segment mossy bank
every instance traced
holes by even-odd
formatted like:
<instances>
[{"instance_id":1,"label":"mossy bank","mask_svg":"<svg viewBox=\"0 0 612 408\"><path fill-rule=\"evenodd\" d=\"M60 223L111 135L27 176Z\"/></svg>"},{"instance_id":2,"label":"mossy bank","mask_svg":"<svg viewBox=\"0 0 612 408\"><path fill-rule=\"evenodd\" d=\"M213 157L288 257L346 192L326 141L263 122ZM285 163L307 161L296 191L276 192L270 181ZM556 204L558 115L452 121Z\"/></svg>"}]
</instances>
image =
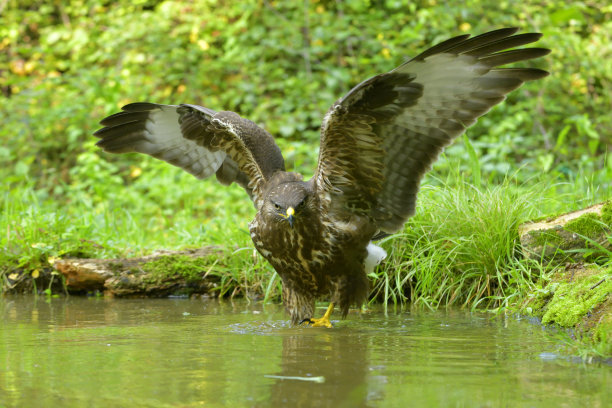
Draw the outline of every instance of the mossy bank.
<instances>
[{"instance_id":1,"label":"mossy bank","mask_svg":"<svg viewBox=\"0 0 612 408\"><path fill-rule=\"evenodd\" d=\"M539 318L544 325L568 329L570 334L576 341L567 344L570 353L589 357L593 356L612 361L612 266L602 267L595 264L588 265L578 264L568 264L553 274L533 291L526 296L518 308L519 313Z\"/></svg>"}]
</instances>

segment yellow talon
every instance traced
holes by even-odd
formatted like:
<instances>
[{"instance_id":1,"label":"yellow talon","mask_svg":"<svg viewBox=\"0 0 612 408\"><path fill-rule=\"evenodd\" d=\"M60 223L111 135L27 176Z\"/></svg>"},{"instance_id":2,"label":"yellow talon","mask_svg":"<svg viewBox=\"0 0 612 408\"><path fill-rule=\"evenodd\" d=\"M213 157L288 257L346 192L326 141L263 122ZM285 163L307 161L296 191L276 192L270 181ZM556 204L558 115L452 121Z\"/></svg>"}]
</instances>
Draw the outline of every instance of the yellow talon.
<instances>
[{"instance_id":1,"label":"yellow talon","mask_svg":"<svg viewBox=\"0 0 612 408\"><path fill-rule=\"evenodd\" d=\"M334 304L330 303L324 315L320 318L313 318L303 320L307 323L313 327L321 327L332 328L333 326L330 320L331 313L332 313L334 308Z\"/></svg>"}]
</instances>

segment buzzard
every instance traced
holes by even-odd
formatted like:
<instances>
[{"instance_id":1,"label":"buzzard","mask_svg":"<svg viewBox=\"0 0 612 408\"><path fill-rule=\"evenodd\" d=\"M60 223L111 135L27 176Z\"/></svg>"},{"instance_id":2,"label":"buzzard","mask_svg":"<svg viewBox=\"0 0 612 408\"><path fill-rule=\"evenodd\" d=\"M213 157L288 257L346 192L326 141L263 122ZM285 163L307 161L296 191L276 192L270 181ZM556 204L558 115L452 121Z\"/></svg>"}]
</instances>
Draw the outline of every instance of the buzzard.
<instances>
[{"instance_id":1,"label":"buzzard","mask_svg":"<svg viewBox=\"0 0 612 408\"><path fill-rule=\"evenodd\" d=\"M266 130L233 112L215 110L192 104L166 105L142 102L127 104L120 112L101 120L102 128L96 132L98 146L110 153L141 152L173 164L201 179L214 175L224 186L235 182L245 189L258 212L248 228L255 247L270 263L281 277L283 301L293 324L306 322L314 326L332 327L329 318L336 303L345 317L351 305L361 305L368 296L368 274L387 254L371 241L399 230L414 212L420 181L444 148L494 106L504 100L506 94L528 81L545 77L548 72L534 68L498 68L504 65L547 55L550 50L542 48L515 48L538 41L540 33L516 34L518 28L504 28L473 37L461 35L438 44L388 72L376 75L360 83L332 105L322 121L318 164L313 177L306 182L300 174L286 171L283 157L273 138ZM315 298L327 297L331 302L324 317L317 319L313 316Z\"/></svg>"}]
</instances>

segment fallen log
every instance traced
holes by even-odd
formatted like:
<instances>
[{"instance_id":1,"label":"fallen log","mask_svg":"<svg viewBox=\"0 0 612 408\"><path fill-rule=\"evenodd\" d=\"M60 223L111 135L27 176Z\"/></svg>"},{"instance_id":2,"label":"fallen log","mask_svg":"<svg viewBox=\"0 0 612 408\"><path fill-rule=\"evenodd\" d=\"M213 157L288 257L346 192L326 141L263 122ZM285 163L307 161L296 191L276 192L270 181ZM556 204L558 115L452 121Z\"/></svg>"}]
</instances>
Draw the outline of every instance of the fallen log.
<instances>
[{"instance_id":1,"label":"fallen log","mask_svg":"<svg viewBox=\"0 0 612 408\"><path fill-rule=\"evenodd\" d=\"M151 255L137 258L102 259L59 259L54 262L54 268L64 276L67 290L74 293L103 291L105 295L124 297L158 297L174 295L208 294L218 288L219 278L212 271L218 260L222 258L223 253L219 247L205 247L196 249L177 251L159 251Z\"/></svg>"},{"instance_id":2,"label":"fallen log","mask_svg":"<svg viewBox=\"0 0 612 408\"><path fill-rule=\"evenodd\" d=\"M612 200L594 205L584 209L540 220L532 221L519 226L519 234L524 256L531 259L547 261L568 262L594 261L603 256L609 256L609 251L612 251Z\"/></svg>"}]
</instances>

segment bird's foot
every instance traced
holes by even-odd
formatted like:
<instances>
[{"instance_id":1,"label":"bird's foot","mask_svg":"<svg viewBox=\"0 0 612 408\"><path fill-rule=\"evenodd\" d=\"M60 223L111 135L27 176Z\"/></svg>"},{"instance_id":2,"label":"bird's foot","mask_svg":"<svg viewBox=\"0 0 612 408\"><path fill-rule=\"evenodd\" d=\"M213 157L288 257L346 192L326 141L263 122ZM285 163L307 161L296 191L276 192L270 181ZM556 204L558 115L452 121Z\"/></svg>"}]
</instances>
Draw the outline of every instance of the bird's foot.
<instances>
[{"instance_id":1,"label":"bird's foot","mask_svg":"<svg viewBox=\"0 0 612 408\"><path fill-rule=\"evenodd\" d=\"M303 320L300 324L305 324L312 327L321 327L332 328L333 326L330 320L331 314L334 308L334 304L330 303L324 315L320 318L308 318Z\"/></svg>"}]
</instances>

